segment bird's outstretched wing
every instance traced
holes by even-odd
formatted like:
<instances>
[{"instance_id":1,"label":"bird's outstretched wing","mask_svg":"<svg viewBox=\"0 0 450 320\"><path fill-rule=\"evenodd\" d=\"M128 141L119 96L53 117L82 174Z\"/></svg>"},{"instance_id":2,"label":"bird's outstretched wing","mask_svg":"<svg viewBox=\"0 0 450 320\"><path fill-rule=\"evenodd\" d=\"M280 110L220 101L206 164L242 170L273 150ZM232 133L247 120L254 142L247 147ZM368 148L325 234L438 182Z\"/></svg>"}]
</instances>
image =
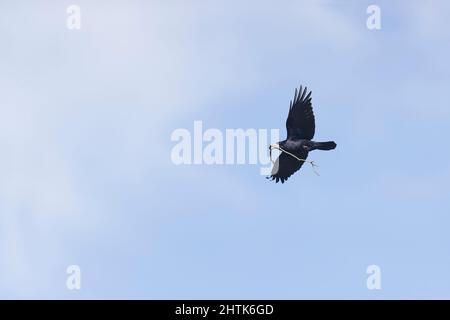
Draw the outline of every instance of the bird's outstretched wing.
<instances>
[{"instance_id":1,"label":"bird's outstretched wing","mask_svg":"<svg viewBox=\"0 0 450 320\"><path fill-rule=\"evenodd\" d=\"M284 152L282 152L275 162L271 174L268 178L277 182L281 181L283 183L293 174L301 168L304 162L299 160ZM308 153L307 151L303 151L295 154L298 158L306 160Z\"/></svg>"},{"instance_id":2,"label":"bird's outstretched wing","mask_svg":"<svg viewBox=\"0 0 450 320\"><path fill-rule=\"evenodd\" d=\"M302 85L298 92L296 88L294 98L290 103L289 113L286 121L286 125L288 140L289 138L306 139L311 141L314 136L315 130L315 119L312 107L311 100L311 90L307 95L307 90L306 86L302 92Z\"/></svg>"}]
</instances>

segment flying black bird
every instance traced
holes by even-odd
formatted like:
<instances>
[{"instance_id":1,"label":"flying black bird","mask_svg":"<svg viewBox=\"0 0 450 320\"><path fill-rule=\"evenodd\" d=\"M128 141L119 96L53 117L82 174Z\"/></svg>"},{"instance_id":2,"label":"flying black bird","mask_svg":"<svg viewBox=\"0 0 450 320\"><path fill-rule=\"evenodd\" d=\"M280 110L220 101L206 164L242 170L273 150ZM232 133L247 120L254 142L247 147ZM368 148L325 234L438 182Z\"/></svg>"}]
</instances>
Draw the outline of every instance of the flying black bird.
<instances>
[{"instance_id":1,"label":"flying black bird","mask_svg":"<svg viewBox=\"0 0 450 320\"><path fill-rule=\"evenodd\" d=\"M287 139L270 145L269 149L279 149L286 152L281 152L274 165L271 174L268 178L277 182L281 181L283 183L293 174L300 169L305 161L298 160L301 159L306 160L310 151L315 150L330 150L335 149L336 145L335 141L321 142L312 141L315 133L315 119L311 102L311 90L307 95L307 87L302 92L302 85L298 92L296 88L293 101L291 101L287 120L286 119Z\"/></svg>"}]
</instances>

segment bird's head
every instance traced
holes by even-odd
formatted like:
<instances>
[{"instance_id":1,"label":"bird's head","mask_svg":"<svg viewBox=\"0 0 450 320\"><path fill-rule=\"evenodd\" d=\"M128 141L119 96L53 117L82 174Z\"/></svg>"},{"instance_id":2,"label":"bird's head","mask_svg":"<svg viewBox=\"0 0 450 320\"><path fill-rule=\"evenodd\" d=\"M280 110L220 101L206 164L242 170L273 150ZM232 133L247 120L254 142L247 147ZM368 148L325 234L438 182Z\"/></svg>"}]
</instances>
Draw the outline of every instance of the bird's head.
<instances>
[{"instance_id":1,"label":"bird's head","mask_svg":"<svg viewBox=\"0 0 450 320\"><path fill-rule=\"evenodd\" d=\"M269 145L269 150L276 149L284 148L285 146L286 140L282 140L284 141L280 141L276 143L274 143Z\"/></svg>"}]
</instances>

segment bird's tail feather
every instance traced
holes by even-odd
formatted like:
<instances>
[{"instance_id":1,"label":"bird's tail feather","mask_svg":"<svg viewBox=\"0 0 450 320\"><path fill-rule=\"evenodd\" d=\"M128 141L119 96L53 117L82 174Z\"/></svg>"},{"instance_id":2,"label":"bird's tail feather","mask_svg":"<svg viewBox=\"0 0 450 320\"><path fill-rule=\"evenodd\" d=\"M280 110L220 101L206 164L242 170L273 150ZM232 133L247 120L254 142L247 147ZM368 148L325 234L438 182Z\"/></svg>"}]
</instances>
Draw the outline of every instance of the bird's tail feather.
<instances>
[{"instance_id":1,"label":"bird's tail feather","mask_svg":"<svg viewBox=\"0 0 450 320\"><path fill-rule=\"evenodd\" d=\"M333 141L328 141L326 142L315 142L314 147L315 149L322 150L331 150L336 148L336 143Z\"/></svg>"}]
</instances>

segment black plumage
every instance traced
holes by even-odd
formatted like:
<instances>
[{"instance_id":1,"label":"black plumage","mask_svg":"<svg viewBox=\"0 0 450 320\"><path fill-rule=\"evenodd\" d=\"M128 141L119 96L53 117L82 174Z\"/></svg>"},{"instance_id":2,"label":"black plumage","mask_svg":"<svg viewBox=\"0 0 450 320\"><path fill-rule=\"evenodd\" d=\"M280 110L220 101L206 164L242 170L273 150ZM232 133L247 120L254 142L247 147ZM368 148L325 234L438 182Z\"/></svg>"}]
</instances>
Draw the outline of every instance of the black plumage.
<instances>
[{"instance_id":1,"label":"black plumage","mask_svg":"<svg viewBox=\"0 0 450 320\"><path fill-rule=\"evenodd\" d=\"M307 88L302 89L301 85L299 90L295 89L294 99L290 103L288 117L286 121L287 139L274 144L270 145L270 149L274 148L284 150L294 155L300 159L306 160L309 153L314 150L331 150L335 148L337 144L333 141L323 142L318 142L312 141L315 133L315 118L312 107L311 99L311 90L308 94ZM281 152L274 165L271 174L268 178L275 181L284 183L288 178L302 167L304 161L300 161L291 155L285 152Z\"/></svg>"}]
</instances>

